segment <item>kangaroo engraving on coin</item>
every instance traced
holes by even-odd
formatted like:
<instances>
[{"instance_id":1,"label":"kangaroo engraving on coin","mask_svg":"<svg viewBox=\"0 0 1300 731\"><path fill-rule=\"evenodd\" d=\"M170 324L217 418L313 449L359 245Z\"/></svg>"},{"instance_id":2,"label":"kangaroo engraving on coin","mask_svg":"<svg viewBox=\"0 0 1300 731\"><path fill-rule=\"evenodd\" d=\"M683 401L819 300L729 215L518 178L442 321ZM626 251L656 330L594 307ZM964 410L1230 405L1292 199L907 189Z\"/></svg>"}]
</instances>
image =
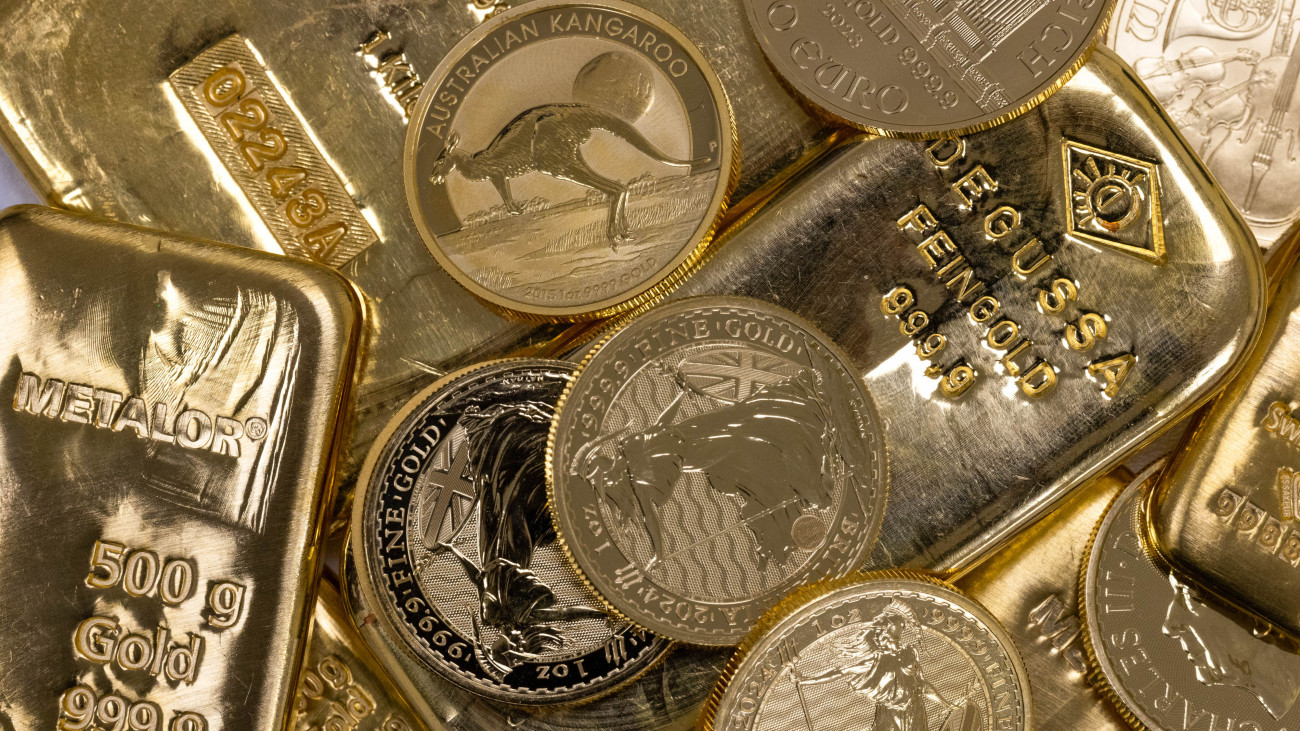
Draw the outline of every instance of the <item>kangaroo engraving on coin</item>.
<instances>
[{"instance_id":1,"label":"kangaroo engraving on coin","mask_svg":"<svg viewBox=\"0 0 1300 731\"><path fill-rule=\"evenodd\" d=\"M702 728L724 731L812 731L819 729L902 729L944 731L1028 730L1030 705L1028 678L1012 640L994 617L973 600L937 580L890 571L874 578L866 575L809 587L796 593L766 617L736 654L707 707Z\"/></svg>"},{"instance_id":2,"label":"kangaroo engraving on coin","mask_svg":"<svg viewBox=\"0 0 1300 731\"><path fill-rule=\"evenodd\" d=\"M652 632L688 642L717 645L736 644L766 609L798 585L851 571L876 539L886 496L887 469L880 423L869 395L839 350L811 326L779 307L744 297L687 299L649 311L611 336L588 360L567 391L550 436L547 466L552 512L564 545L584 576L614 609Z\"/></svg>"},{"instance_id":3,"label":"kangaroo engraving on coin","mask_svg":"<svg viewBox=\"0 0 1300 731\"><path fill-rule=\"evenodd\" d=\"M1262 247L1269 248L1289 231L1300 216L1300 201L1291 193L1300 177L1300 163L1294 153L1294 141L1300 132L1300 97L1296 93L1300 64L1297 31L1300 13L1294 2L1279 0L1121 0L1107 38L1110 46L1129 62L1250 224Z\"/></svg>"},{"instance_id":4,"label":"kangaroo engraving on coin","mask_svg":"<svg viewBox=\"0 0 1300 731\"><path fill-rule=\"evenodd\" d=\"M608 314L648 301L672 286L697 263L723 209L737 169L731 109L717 77L697 49L666 21L621 1L557 2L548 0L501 12L452 49L424 92L408 132L406 170L408 200L421 234L439 263L471 292L500 308L542 318L573 319Z\"/></svg>"},{"instance_id":5,"label":"kangaroo engraving on coin","mask_svg":"<svg viewBox=\"0 0 1300 731\"><path fill-rule=\"evenodd\" d=\"M787 85L833 116L862 129L884 135L926 138L973 132L1010 119L1034 107L1073 76L1100 39L1115 0L771 0L744 0L750 23L767 58Z\"/></svg>"},{"instance_id":6,"label":"kangaroo engraving on coin","mask_svg":"<svg viewBox=\"0 0 1300 731\"><path fill-rule=\"evenodd\" d=\"M555 361L507 360L453 374L413 400L398 426L366 468L363 500L359 500L352 531L362 554L357 564L362 583L416 657L457 685L499 701L532 704L580 700L594 696L632 678L665 652L668 643L609 615L576 576L555 541L555 532L545 508L544 449L556 403L575 366Z\"/></svg>"},{"instance_id":7,"label":"kangaroo engraving on coin","mask_svg":"<svg viewBox=\"0 0 1300 731\"><path fill-rule=\"evenodd\" d=\"M1160 463L1139 476L1113 503L1100 523L1086 562L1080 588L1086 647L1103 688L1125 716L1152 731L1198 728L1228 728L1273 731L1300 727L1300 655L1269 637L1255 634L1255 624L1229 610L1153 561L1145 542L1142 510L1147 490L1164 463Z\"/></svg>"}]
</instances>

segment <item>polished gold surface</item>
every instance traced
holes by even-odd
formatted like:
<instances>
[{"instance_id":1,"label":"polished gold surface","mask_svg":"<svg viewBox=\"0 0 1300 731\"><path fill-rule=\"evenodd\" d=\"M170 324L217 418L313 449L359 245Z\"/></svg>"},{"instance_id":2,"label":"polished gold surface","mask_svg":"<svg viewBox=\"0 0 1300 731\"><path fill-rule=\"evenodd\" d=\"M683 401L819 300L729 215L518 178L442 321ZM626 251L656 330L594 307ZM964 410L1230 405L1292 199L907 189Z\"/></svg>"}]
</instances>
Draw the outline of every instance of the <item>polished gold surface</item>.
<instances>
[{"instance_id":1,"label":"polished gold surface","mask_svg":"<svg viewBox=\"0 0 1300 731\"><path fill-rule=\"evenodd\" d=\"M1117 470L1087 484L1054 512L1022 533L992 557L953 583L983 605L1003 624L1018 647L1029 675L1036 728L1058 731L1122 731L1129 726L1090 686L1078 610L1078 581L1084 549L1108 505L1132 478L1125 470Z\"/></svg>"},{"instance_id":2,"label":"polished gold surface","mask_svg":"<svg viewBox=\"0 0 1300 731\"><path fill-rule=\"evenodd\" d=\"M342 597L331 579L325 579L320 583L314 611L310 640L301 671L292 716L294 731L430 731L417 718L351 623Z\"/></svg>"},{"instance_id":3,"label":"polished gold surface","mask_svg":"<svg viewBox=\"0 0 1300 731\"><path fill-rule=\"evenodd\" d=\"M1210 396L1216 385L1236 369L1258 331L1265 293L1258 247L1239 216L1121 60L1099 48L1090 63L1032 114L976 135L933 143L865 138L840 147L806 169L742 226L726 232L700 270L673 295L738 294L774 302L808 319L838 343L864 377L886 427L891 483L881 537L867 567L922 566L946 571L968 567L1059 503L1071 490L1114 465Z\"/></svg>"},{"instance_id":4,"label":"polished gold surface","mask_svg":"<svg viewBox=\"0 0 1300 731\"><path fill-rule=\"evenodd\" d=\"M0 275L5 282L0 350L8 364L0 388L13 397L0 413L0 557L0 648L0 725L9 728L122 728L176 731L282 729L292 707L295 676L309 626L319 540L342 410L360 328L359 302L347 282L323 267L36 207L21 207L0 216Z\"/></svg>"},{"instance_id":5,"label":"polished gold surface","mask_svg":"<svg viewBox=\"0 0 1300 731\"><path fill-rule=\"evenodd\" d=\"M494 7L464 0L401 3L358 0L327 4L298 1L189 0L161 5L120 0L92 3L41 0L7 3L0 10L6 37L0 72L0 137L15 154L36 187L56 205L84 208L124 220L270 250L293 250L266 221L292 215L286 208L293 200L300 221L309 221L323 199L335 207L330 176L335 176L378 239L339 267L372 304L370 353L360 384L343 470L345 495L371 443L395 408L450 369L509 352L535 350L559 332L502 319L453 282L424 246L407 209L401 161L407 114L445 53ZM732 200L748 196L832 134L825 124L811 119L776 81L752 39L739 3L704 0L663 0L648 4L700 48L731 97L746 163ZM242 42L257 63L246 70L247 93L267 106L268 117L259 128L258 112L233 106L212 112L229 113L230 126L198 123L170 79L216 45ZM300 180L296 172L272 176L268 168L285 166L264 158L278 147L284 139L287 158L325 162ZM282 200L274 195L278 186L297 185ZM272 99L280 97L291 114L281 114ZM308 235L336 219L322 218ZM328 247L330 231L315 240ZM304 195L318 189L321 199Z\"/></svg>"},{"instance_id":6,"label":"polished gold surface","mask_svg":"<svg viewBox=\"0 0 1300 731\"><path fill-rule=\"evenodd\" d=\"M1300 423L1295 414L1300 401L1300 319L1300 268L1294 267L1296 240L1281 246L1269 264L1277 271L1277 288L1271 299L1261 340L1241 371L1216 400L1158 485L1149 515L1154 544L1178 570L1206 584L1225 599L1264 618L1290 634L1300 636L1300 608L1295 600L1300 588L1300 484L1295 469L1300 466Z\"/></svg>"},{"instance_id":7,"label":"polished gold surface","mask_svg":"<svg viewBox=\"0 0 1300 731\"><path fill-rule=\"evenodd\" d=\"M535 709L500 705L463 691L431 671L382 628L374 607L369 606L356 579L353 551L349 547L343 558L343 585L351 619L421 719L434 731L500 731L504 729L522 729L526 731L684 731L693 728L730 652L694 647L673 647L664 659L632 682L610 694L584 704Z\"/></svg>"}]
</instances>

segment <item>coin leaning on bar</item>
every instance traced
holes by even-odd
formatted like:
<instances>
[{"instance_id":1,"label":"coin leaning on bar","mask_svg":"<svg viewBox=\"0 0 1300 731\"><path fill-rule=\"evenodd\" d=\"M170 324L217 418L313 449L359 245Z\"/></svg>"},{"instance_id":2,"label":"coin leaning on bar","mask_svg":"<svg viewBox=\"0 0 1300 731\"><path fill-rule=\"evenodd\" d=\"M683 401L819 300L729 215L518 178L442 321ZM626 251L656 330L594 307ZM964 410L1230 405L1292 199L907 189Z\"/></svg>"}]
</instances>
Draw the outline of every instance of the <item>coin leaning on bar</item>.
<instances>
[{"instance_id":1,"label":"coin leaning on bar","mask_svg":"<svg viewBox=\"0 0 1300 731\"><path fill-rule=\"evenodd\" d=\"M619 0L533 3L499 14L461 40L434 73L417 106L406 140L405 169L408 200L422 238L444 269L476 296L503 310L542 319L583 319L611 314L655 299L697 265L720 217L739 170L735 127L728 99L714 71L695 46L665 20Z\"/></svg>"},{"instance_id":2,"label":"coin leaning on bar","mask_svg":"<svg viewBox=\"0 0 1300 731\"><path fill-rule=\"evenodd\" d=\"M811 325L778 306L742 297L708 297L684 300L649 311L608 337L587 359L563 397L547 446L547 475L551 509L561 541L580 573L613 609L652 632L686 642L711 645L738 644L762 613L799 585L852 571L875 541L886 499L887 471L882 428L869 394L839 349Z\"/></svg>"},{"instance_id":3,"label":"coin leaning on bar","mask_svg":"<svg viewBox=\"0 0 1300 731\"><path fill-rule=\"evenodd\" d=\"M635 677L663 654L668 643L609 615L573 572L555 541L554 529L545 508L544 447L557 401L576 366L558 361L520 359L499 361L465 369L433 384L409 403L381 437L362 471L361 498L354 503L352 539L361 554L356 564L361 587L408 649L433 670L460 687L500 702L526 705L576 701L591 698Z\"/></svg>"},{"instance_id":4,"label":"coin leaning on bar","mask_svg":"<svg viewBox=\"0 0 1300 731\"><path fill-rule=\"evenodd\" d=\"M1101 38L1115 0L952 0L744 0L752 27L770 63L793 90L841 121L881 135L923 138L973 132L1004 122L1034 107L1073 76Z\"/></svg>"},{"instance_id":5,"label":"coin leaning on bar","mask_svg":"<svg viewBox=\"0 0 1300 731\"><path fill-rule=\"evenodd\" d=\"M697 728L720 731L769 731L831 729L933 729L937 731L988 729L1023 731L1030 728L1031 706L1028 675L1013 641L996 619L982 606L949 585L923 575L894 571L853 576L802 588L766 615L732 658Z\"/></svg>"},{"instance_id":6,"label":"coin leaning on bar","mask_svg":"<svg viewBox=\"0 0 1300 731\"><path fill-rule=\"evenodd\" d=\"M1134 727L1151 731L1179 731L1197 728L1278 731L1300 727L1300 654L1255 635L1253 624L1233 616L1200 591L1152 560L1151 548L1145 543L1145 520L1142 512L1151 483L1164 465L1158 462L1135 479L1113 502L1098 527L1082 569L1079 606L1083 611L1084 644L1095 669L1094 679Z\"/></svg>"}]
</instances>

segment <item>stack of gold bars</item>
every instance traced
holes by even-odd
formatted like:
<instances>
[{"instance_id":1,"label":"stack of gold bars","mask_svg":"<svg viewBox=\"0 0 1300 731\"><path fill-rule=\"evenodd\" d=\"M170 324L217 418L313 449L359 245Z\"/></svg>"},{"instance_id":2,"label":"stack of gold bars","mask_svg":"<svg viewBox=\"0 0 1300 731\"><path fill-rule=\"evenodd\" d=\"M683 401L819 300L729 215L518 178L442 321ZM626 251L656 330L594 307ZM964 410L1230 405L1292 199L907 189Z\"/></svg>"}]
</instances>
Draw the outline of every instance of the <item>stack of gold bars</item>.
<instances>
[{"instance_id":1,"label":"stack of gold bars","mask_svg":"<svg viewBox=\"0 0 1300 731\"><path fill-rule=\"evenodd\" d=\"M0 0L0 140L50 207L17 206L0 215L0 436L0 731L607 731L711 729L738 731L1300 730L1300 267L1300 6L1280 0Z\"/></svg>"}]
</instances>

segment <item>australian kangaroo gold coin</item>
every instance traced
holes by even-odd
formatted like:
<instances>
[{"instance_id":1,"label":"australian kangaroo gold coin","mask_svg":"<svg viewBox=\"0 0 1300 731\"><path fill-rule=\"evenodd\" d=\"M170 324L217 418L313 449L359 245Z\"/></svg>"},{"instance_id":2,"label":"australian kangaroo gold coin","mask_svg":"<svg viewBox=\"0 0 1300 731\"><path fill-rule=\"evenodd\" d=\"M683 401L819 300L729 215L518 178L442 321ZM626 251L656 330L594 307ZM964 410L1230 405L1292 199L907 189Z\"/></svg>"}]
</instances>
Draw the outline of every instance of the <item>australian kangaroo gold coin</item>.
<instances>
[{"instance_id":1,"label":"australian kangaroo gold coin","mask_svg":"<svg viewBox=\"0 0 1300 731\"><path fill-rule=\"evenodd\" d=\"M730 105L715 73L694 45L667 22L623 1L557 2L545 0L496 15L450 51L425 88L408 132L405 165L407 199L424 241L441 265L467 289L496 308L535 320L581 320L612 314L649 301L672 288L699 260L723 211L740 164Z\"/></svg>"}]
</instances>

